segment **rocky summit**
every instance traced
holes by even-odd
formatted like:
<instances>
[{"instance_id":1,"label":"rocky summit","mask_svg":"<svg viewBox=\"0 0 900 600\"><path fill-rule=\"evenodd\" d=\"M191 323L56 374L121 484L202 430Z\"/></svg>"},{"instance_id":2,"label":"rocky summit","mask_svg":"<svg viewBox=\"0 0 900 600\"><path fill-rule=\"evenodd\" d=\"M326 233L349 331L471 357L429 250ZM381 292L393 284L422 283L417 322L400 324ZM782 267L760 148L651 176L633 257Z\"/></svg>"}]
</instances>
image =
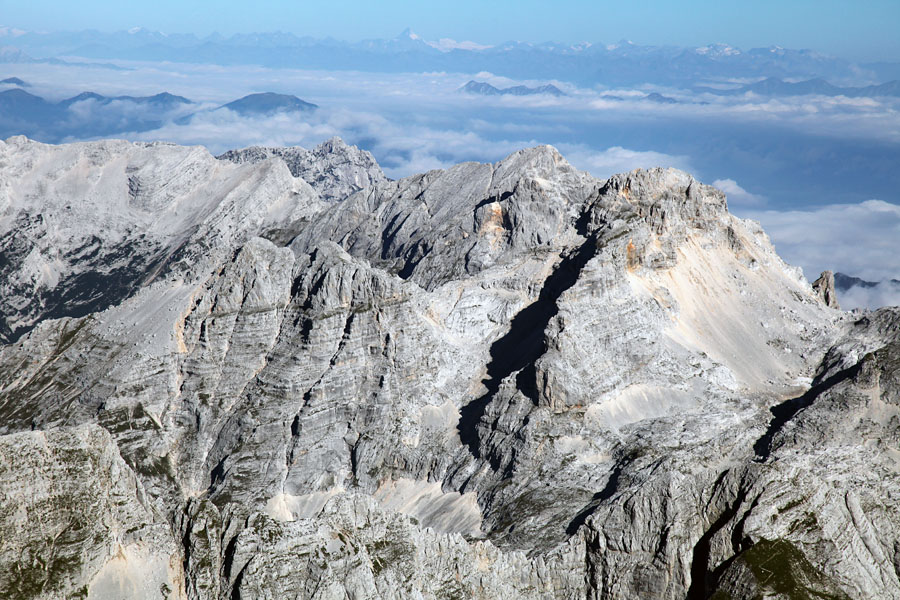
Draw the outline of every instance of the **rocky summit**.
<instances>
[{"instance_id":1,"label":"rocky summit","mask_svg":"<svg viewBox=\"0 0 900 600\"><path fill-rule=\"evenodd\" d=\"M900 309L847 313L836 308L829 276L814 287L778 257L760 225L731 216L723 193L673 169L638 170L601 181L573 168L551 146L521 150L495 164L465 163L392 182L369 155L334 138L316 149L251 148L214 157L203 148L107 141L50 146L19 137L0 142L0 597L7 598L625 599L900 598Z\"/></svg>"}]
</instances>

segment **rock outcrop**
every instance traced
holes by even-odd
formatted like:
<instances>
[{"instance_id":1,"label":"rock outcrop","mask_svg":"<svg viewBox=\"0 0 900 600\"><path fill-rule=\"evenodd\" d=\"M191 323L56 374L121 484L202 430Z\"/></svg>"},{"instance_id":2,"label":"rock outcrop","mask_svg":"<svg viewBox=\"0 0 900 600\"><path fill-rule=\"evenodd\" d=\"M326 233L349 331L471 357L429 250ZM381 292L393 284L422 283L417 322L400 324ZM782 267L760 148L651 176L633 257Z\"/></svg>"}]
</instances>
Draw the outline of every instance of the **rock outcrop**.
<instances>
[{"instance_id":1,"label":"rock outcrop","mask_svg":"<svg viewBox=\"0 0 900 600\"><path fill-rule=\"evenodd\" d=\"M53 147L13 138L0 146L3 342L0 348L0 585L22 597L126 597L146 591L166 598L706 598L805 597L900 598L900 452L900 311L842 314L778 257L759 225L730 215L723 193L673 169L638 170L602 181L574 169L550 146L522 150L495 164L470 163L390 182L368 154L333 140L316 149L246 149L215 159L202 149L106 142ZM105 585L147 572L141 591ZM30 587L18 585L25 564Z\"/></svg>"},{"instance_id":2,"label":"rock outcrop","mask_svg":"<svg viewBox=\"0 0 900 600\"><path fill-rule=\"evenodd\" d=\"M812 284L813 289L817 292L825 304L836 309L840 309L835 288L835 274L831 271L826 269Z\"/></svg>"},{"instance_id":3,"label":"rock outcrop","mask_svg":"<svg viewBox=\"0 0 900 600\"><path fill-rule=\"evenodd\" d=\"M0 529L3 533L3 543L0 547L0 595L5 598L121 597L148 599L181 594L184 581L180 548L163 514L153 510L138 479L121 457L109 432L96 425L83 425L78 427L16 433L0 437Z\"/></svg>"},{"instance_id":4,"label":"rock outcrop","mask_svg":"<svg viewBox=\"0 0 900 600\"><path fill-rule=\"evenodd\" d=\"M246 163L258 163L274 157L280 158L287 166L294 177L301 178L312 186L325 202L337 202L345 199L354 193L388 181L371 154L346 144L339 138L335 137L310 150L299 147L253 147L225 152L217 158L239 164Z\"/></svg>"}]
</instances>

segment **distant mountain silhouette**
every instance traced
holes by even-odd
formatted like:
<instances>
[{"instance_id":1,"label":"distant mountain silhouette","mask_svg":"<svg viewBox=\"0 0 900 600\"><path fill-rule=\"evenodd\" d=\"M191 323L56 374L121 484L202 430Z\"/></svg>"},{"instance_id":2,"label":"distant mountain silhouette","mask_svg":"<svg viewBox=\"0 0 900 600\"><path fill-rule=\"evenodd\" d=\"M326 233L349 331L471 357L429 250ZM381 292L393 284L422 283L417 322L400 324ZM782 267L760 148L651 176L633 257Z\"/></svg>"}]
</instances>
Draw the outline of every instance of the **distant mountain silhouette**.
<instances>
[{"instance_id":1,"label":"distant mountain silhouette","mask_svg":"<svg viewBox=\"0 0 900 600\"><path fill-rule=\"evenodd\" d=\"M458 90L461 92L484 95L501 95L503 91L485 82L480 82L471 80Z\"/></svg>"},{"instance_id":2,"label":"distant mountain silhouette","mask_svg":"<svg viewBox=\"0 0 900 600\"><path fill-rule=\"evenodd\" d=\"M243 116L268 115L280 112L303 112L315 110L318 106L300 99L295 96L268 92L249 95L219 107L233 111Z\"/></svg>"},{"instance_id":3,"label":"distant mountain silhouette","mask_svg":"<svg viewBox=\"0 0 900 600\"><path fill-rule=\"evenodd\" d=\"M165 92L151 96L142 97L128 96L107 97L94 92L84 92L56 103L30 93L18 87L0 92L0 139L19 134L41 141L55 143L68 136L95 137L130 131L145 131L158 128L179 108L195 104L191 100ZM75 104L92 101L93 107L86 113L75 114L71 109ZM125 105L139 106L141 110L128 109Z\"/></svg>"},{"instance_id":4,"label":"distant mountain silhouette","mask_svg":"<svg viewBox=\"0 0 900 600\"><path fill-rule=\"evenodd\" d=\"M648 101L660 104L682 104L682 101L654 92L641 97L627 97L613 94L611 95L604 95L601 97L605 100L620 101L624 102L629 101L641 100ZM692 102L695 104L709 104L706 102Z\"/></svg>"},{"instance_id":5,"label":"distant mountain silhouette","mask_svg":"<svg viewBox=\"0 0 900 600\"><path fill-rule=\"evenodd\" d=\"M63 100L58 104L66 109L75 103L87 100L94 100L100 104L108 104L114 101L122 101L149 106L163 110L168 110L183 105L195 103L186 98L165 92L152 96L140 97L128 96L106 97L96 93L90 92L84 92L76 96Z\"/></svg>"},{"instance_id":6,"label":"distant mountain silhouette","mask_svg":"<svg viewBox=\"0 0 900 600\"><path fill-rule=\"evenodd\" d=\"M0 46L0 63L8 63L27 64L40 62L21 50L21 49L10 46Z\"/></svg>"},{"instance_id":7,"label":"distant mountain silhouette","mask_svg":"<svg viewBox=\"0 0 900 600\"><path fill-rule=\"evenodd\" d=\"M677 104L680 102L673 98L654 92L647 95L644 99L654 102L662 104Z\"/></svg>"},{"instance_id":8,"label":"distant mountain silhouette","mask_svg":"<svg viewBox=\"0 0 900 600\"><path fill-rule=\"evenodd\" d=\"M93 100L102 103L108 103L111 99L93 92L83 92L75 96L61 101L57 104L64 108L68 108L74 104L85 101Z\"/></svg>"},{"instance_id":9,"label":"distant mountain silhouette","mask_svg":"<svg viewBox=\"0 0 900 600\"><path fill-rule=\"evenodd\" d=\"M109 97L95 92L87 91L58 102L52 102L26 91L19 86L0 92L0 139L15 135L24 135L41 142L56 143L68 137L101 137L127 132L139 132L157 129L167 122L186 126L199 112L191 112L194 101L184 97L165 92L150 96L121 96ZM260 93L249 95L212 110L228 109L243 116L269 115L283 112L309 112L319 107L294 96L272 93Z\"/></svg>"},{"instance_id":10,"label":"distant mountain silhouette","mask_svg":"<svg viewBox=\"0 0 900 600\"><path fill-rule=\"evenodd\" d=\"M3 45L0 39L0 63L25 64L46 64L68 66L76 65L81 67L111 69L121 71L126 71L132 69L107 63L83 62L73 63L56 58L48 58L36 59L29 55L20 48Z\"/></svg>"},{"instance_id":11,"label":"distant mountain silhouette","mask_svg":"<svg viewBox=\"0 0 900 600\"><path fill-rule=\"evenodd\" d=\"M873 85L862 87L842 87L836 86L821 78L817 78L796 82L787 82L775 77L770 77L760 81L742 86L738 88L723 90L699 86L694 90L722 96L731 96L742 95L748 92L766 96L789 96L812 95L859 97L900 96L900 81L891 81L878 85Z\"/></svg>"},{"instance_id":12,"label":"distant mountain silhouette","mask_svg":"<svg viewBox=\"0 0 900 600\"><path fill-rule=\"evenodd\" d=\"M549 84L533 88L521 85L505 88L498 88L487 83L471 80L458 91L466 93L482 95L515 95L519 96L530 95L547 94L555 96L566 96L566 94L553 85Z\"/></svg>"},{"instance_id":13,"label":"distant mountain silhouette","mask_svg":"<svg viewBox=\"0 0 900 600\"><path fill-rule=\"evenodd\" d=\"M21 87L30 87L30 85L21 79L17 77L9 77L0 81L0 85L15 85Z\"/></svg>"},{"instance_id":14,"label":"distant mountain silhouette","mask_svg":"<svg viewBox=\"0 0 900 600\"><path fill-rule=\"evenodd\" d=\"M864 280L860 278L837 272L834 274L835 288L840 291L846 291L854 287L871 288L885 282L875 282ZM900 280L895 279L885 280L896 285L900 285Z\"/></svg>"},{"instance_id":15,"label":"distant mountain silhouette","mask_svg":"<svg viewBox=\"0 0 900 600\"><path fill-rule=\"evenodd\" d=\"M0 125L7 120L18 122L41 122L45 123L53 121L60 117L62 110L58 105L51 103L40 97L21 89L16 88L0 92Z\"/></svg>"},{"instance_id":16,"label":"distant mountain silhouette","mask_svg":"<svg viewBox=\"0 0 900 600\"><path fill-rule=\"evenodd\" d=\"M199 36L191 34L167 34L145 30L105 32L90 31L32 32L13 38L0 38L0 42L15 43L20 50L39 56L78 56L84 58L231 65L257 65L267 67L395 73L449 72L460 73L488 72L518 80L530 79L567 81L582 86L614 86L653 83L684 88L710 81L742 80L749 81L771 76L794 81L822 77L832 80L851 80L864 72L874 73L882 81L900 78L900 63L894 61L860 64L808 50L771 47L742 49L726 44L712 44L701 47L639 45L625 40L612 44L509 41L493 45L473 44L469 47L446 40L430 42L408 30L393 38L350 41L302 36L281 32ZM0 48L0 62L18 61L37 61L11 52L6 61Z\"/></svg>"}]
</instances>

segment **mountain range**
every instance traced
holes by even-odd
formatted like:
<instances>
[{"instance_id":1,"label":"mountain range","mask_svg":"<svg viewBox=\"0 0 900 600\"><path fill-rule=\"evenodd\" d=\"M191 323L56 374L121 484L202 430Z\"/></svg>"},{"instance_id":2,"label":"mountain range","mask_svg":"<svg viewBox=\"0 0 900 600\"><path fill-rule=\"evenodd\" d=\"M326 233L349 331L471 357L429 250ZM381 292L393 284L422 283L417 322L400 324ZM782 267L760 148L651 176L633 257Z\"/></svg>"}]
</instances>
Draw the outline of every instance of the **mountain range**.
<instances>
[{"instance_id":1,"label":"mountain range","mask_svg":"<svg viewBox=\"0 0 900 600\"><path fill-rule=\"evenodd\" d=\"M497 88L485 82L471 80L458 91L465 93L490 96L505 95L512 95L517 96L545 94L555 96L565 96L566 94L553 85L549 84L536 87L530 87L522 85L513 86L505 88Z\"/></svg>"},{"instance_id":2,"label":"mountain range","mask_svg":"<svg viewBox=\"0 0 900 600\"><path fill-rule=\"evenodd\" d=\"M347 42L277 33L236 34L227 38L216 34L201 38L190 34L166 34L140 29L108 33L93 31L69 32L26 32L0 28L0 45L5 44L49 61L74 56L91 59L189 62L226 65L255 65L309 69L390 72L444 72L477 73L483 71L522 80L558 80L586 86L652 83L688 87L710 81L771 77L808 79L818 77L843 80L883 80L897 78L898 64L889 62L859 64L809 51L773 47L744 50L722 43L696 48L668 46L643 46L624 41L614 44L592 43L575 44L510 42L492 46L471 43L429 42L408 30L393 39Z\"/></svg>"},{"instance_id":3,"label":"mountain range","mask_svg":"<svg viewBox=\"0 0 900 600\"><path fill-rule=\"evenodd\" d=\"M308 598L676 599L855 598L900 599L900 428L900 307L850 313L837 310L829 274L810 285L799 269L783 263L758 223L730 215L724 193L677 169L641 169L599 180L574 168L551 146L522 149L495 163L471 162L390 181L370 155L335 138L314 149L250 147L214 157L202 147L110 140L53 146L14 136L0 145L0 502L0 597L165 599Z\"/></svg>"},{"instance_id":4,"label":"mountain range","mask_svg":"<svg viewBox=\"0 0 900 600\"><path fill-rule=\"evenodd\" d=\"M844 87L836 86L821 78L817 78L798 82L787 82L775 77L770 77L761 81L729 89L719 89L704 87L694 88L698 91L726 96L752 93L764 96L791 96L814 95L860 97L900 96L900 81L896 80L877 85L872 85L861 87Z\"/></svg>"},{"instance_id":5,"label":"mountain range","mask_svg":"<svg viewBox=\"0 0 900 600\"><path fill-rule=\"evenodd\" d=\"M864 279L837 272L834 275L835 288L840 291L847 291L854 287L872 288L886 282L876 282L864 280ZM894 285L900 285L900 280L895 279L891 279L886 281Z\"/></svg>"},{"instance_id":6,"label":"mountain range","mask_svg":"<svg viewBox=\"0 0 900 600\"><path fill-rule=\"evenodd\" d=\"M107 97L93 92L85 92L57 102L52 102L22 89L22 83L14 83L17 87L0 92L0 138L16 135L24 135L51 142L72 136L83 137L96 137L125 132L138 132L156 129L169 120L186 124L199 112L230 110L242 116L269 115L279 112L306 112L314 110L318 107L291 95L268 93L252 94L218 107L202 108L189 99L166 92L144 97L126 96ZM84 111L89 111L90 119L84 116ZM72 111L76 109L80 111L77 115Z\"/></svg>"},{"instance_id":7,"label":"mountain range","mask_svg":"<svg viewBox=\"0 0 900 600\"><path fill-rule=\"evenodd\" d=\"M26 65L43 64L62 66L72 66L76 64L80 67L99 68L125 71L129 69L109 63L100 63L79 61L75 63L55 58L44 58L38 59L34 58L19 48L2 44L3 40L2 31L5 28L0 28L0 64L22 64Z\"/></svg>"}]
</instances>

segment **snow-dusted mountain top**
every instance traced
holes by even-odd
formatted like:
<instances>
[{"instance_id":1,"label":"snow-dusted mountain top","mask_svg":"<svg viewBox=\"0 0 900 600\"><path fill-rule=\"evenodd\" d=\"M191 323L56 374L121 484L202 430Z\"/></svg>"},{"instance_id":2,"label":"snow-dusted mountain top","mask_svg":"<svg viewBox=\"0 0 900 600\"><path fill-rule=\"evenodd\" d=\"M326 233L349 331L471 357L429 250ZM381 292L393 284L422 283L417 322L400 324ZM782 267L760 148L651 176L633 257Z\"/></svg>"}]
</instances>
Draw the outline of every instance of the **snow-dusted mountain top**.
<instances>
[{"instance_id":1,"label":"snow-dusted mountain top","mask_svg":"<svg viewBox=\"0 0 900 600\"><path fill-rule=\"evenodd\" d=\"M482 71L520 79L555 79L574 83L612 85L637 83L684 84L724 78L809 78L820 77L870 84L890 79L897 65L885 64L860 65L805 49L774 47L742 49L721 42L698 47L638 45L625 40L615 43L601 43L595 40L576 43L510 41L494 45L448 39L427 40L408 29L393 38L347 42L329 38L321 39L284 32L199 36L191 34L166 34L139 28L120 32L25 32L0 28L0 46L11 46L42 60L75 56L93 59L149 60L219 64L251 64L312 69L344 69L385 72L436 71L475 73Z\"/></svg>"},{"instance_id":2,"label":"snow-dusted mountain top","mask_svg":"<svg viewBox=\"0 0 900 600\"><path fill-rule=\"evenodd\" d=\"M50 146L17 137L0 145L0 596L21 598L630 598L900 598L896 541L900 527L897 419L900 414L900 311L843 313L834 306L834 277L826 274L812 285L778 257L759 225L730 215L724 193L674 169L638 170L601 180L575 169L551 146L523 149L493 164L465 163L391 182L368 154L333 138L316 148L246 148L215 158L202 148L109 141Z\"/></svg>"}]
</instances>

